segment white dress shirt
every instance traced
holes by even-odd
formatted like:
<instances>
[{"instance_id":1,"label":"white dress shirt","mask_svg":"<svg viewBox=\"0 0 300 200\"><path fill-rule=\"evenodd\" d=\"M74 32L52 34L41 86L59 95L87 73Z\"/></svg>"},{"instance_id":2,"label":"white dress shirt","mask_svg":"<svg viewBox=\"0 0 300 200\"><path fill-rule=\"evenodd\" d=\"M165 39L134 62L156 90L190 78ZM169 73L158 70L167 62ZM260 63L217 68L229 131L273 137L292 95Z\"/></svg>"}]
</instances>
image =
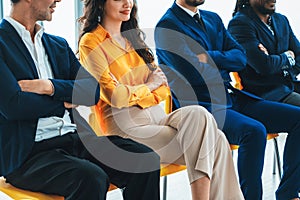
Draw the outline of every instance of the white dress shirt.
<instances>
[{"instance_id":1,"label":"white dress shirt","mask_svg":"<svg viewBox=\"0 0 300 200\"><path fill-rule=\"evenodd\" d=\"M7 16L5 19L14 27L22 39L25 45L30 53L35 65L40 79L50 79L54 78L50 64L48 58L48 56L42 42L42 36L44 32L44 28L37 24L36 23L35 30L36 28L36 33L34 37L34 42L32 41L30 33L24 26L12 18ZM37 127L35 141L37 142L54 137L63 135L70 132L74 132L76 129L76 125L72 123L69 114L69 113L66 109L63 118L57 117L56 116L44 118L40 118L38 121L38 125Z\"/></svg>"},{"instance_id":2,"label":"white dress shirt","mask_svg":"<svg viewBox=\"0 0 300 200\"><path fill-rule=\"evenodd\" d=\"M188 14L192 17L194 17L194 15L198 13L199 17L201 17L199 10L198 8L197 11L198 12L194 12L182 6L177 3L176 4L181 8Z\"/></svg>"}]
</instances>

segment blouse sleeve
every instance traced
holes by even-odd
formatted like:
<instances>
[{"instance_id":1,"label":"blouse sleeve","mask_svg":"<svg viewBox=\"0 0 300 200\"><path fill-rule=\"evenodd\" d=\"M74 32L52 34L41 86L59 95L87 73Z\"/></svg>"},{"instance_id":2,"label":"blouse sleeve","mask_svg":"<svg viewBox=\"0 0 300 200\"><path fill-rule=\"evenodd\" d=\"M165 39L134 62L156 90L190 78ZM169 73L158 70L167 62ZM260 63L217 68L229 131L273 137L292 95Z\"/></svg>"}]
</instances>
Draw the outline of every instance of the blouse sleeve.
<instances>
[{"instance_id":1,"label":"blouse sleeve","mask_svg":"<svg viewBox=\"0 0 300 200\"><path fill-rule=\"evenodd\" d=\"M144 84L133 85L129 85L123 84L118 82L109 69L109 64L104 52L99 46L91 44L91 41L87 44L81 41L79 48L80 61L85 68L99 81L101 90L100 91L100 99L106 103L113 107L119 108L128 107L136 105L142 108L146 108L158 104L162 101L166 99L167 95L169 92L169 88L163 85L156 89L151 92L149 88ZM97 48L93 48L94 45Z\"/></svg>"}]
</instances>

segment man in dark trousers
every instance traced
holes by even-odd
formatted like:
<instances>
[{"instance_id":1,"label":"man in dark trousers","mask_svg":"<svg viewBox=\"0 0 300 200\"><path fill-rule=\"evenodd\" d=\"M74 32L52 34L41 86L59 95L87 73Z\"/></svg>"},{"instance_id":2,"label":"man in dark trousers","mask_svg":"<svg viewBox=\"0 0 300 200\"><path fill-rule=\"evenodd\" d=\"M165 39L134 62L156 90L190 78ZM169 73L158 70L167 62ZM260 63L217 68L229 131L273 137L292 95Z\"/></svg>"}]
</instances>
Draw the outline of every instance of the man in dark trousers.
<instances>
[{"instance_id":1,"label":"man in dark trousers","mask_svg":"<svg viewBox=\"0 0 300 200\"><path fill-rule=\"evenodd\" d=\"M300 95L295 87L299 85L300 79L298 75L300 72L300 43L294 34L286 16L275 12L276 1L272 0L237 0L236 7L233 19L229 22L228 30L245 49L247 56L247 67L239 73L241 77L244 89L253 93L265 99L300 106Z\"/></svg>"},{"instance_id":2,"label":"man in dark trousers","mask_svg":"<svg viewBox=\"0 0 300 200\"><path fill-rule=\"evenodd\" d=\"M246 56L243 48L236 42L225 28L219 16L215 13L199 9L196 7L204 3L204 0L176 0L159 21L156 27L155 33L156 51L160 65L166 74L173 94L174 103L176 107L194 104L202 105L212 112L218 124L219 128L223 130L230 144L239 144L238 161L238 167L239 179L242 191L246 200L261 200L263 191L261 178L263 167L267 132L274 133L287 132L288 136L286 141L284 153L284 173L276 195L278 200L299 199L298 192L300 188L300 153L299 149L300 135L300 108L295 106L265 100L257 96L242 90L237 90L230 85L230 72L244 70L246 63Z\"/></svg>"},{"instance_id":3,"label":"man in dark trousers","mask_svg":"<svg viewBox=\"0 0 300 200\"><path fill-rule=\"evenodd\" d=\"M78 105L90 106L96 104L99 98L99 86L97 82L89 73L85 71L64 39L59 37L44 33L43 28L36 22L45 20L50 21L58 0L11 0L12 6L10 16L2 20L0 24L0 151L0 176L4 176L8 182L17 187L28 190L64 196L66 200L105 200L110 182L123 189L123 197L128 200L159 199L159 190L160 170L159 157L149 148L133 141L115 136L107 137L97 137L86 122L74 108Z\"/></svg>"}]
</instances>

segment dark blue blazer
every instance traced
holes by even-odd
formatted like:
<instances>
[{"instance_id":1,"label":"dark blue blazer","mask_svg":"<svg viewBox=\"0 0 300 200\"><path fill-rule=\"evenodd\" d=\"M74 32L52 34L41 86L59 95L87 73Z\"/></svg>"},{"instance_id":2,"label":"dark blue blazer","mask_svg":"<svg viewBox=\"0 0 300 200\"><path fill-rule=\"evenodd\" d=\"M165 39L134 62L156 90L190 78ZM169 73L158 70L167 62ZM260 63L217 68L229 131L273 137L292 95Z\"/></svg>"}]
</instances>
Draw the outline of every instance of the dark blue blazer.
<instances>
[{"instance_id":1,"label":"dark blue blazer","mask_svg":"<svg viewBox=\"0 0 300 200\"><path fill-rule=\"evenodd\" d=\"M0 176L5 175L11 172L22 164L32 149L34 142L38 119L42 117L57 116L62 117L65 111L64 102L68 102L80 105L93 105L99 100L99 90L97 81L88 73L83 69L65 40L59 37L44 33L42 39L55 78L51 80L55 88L54 96L42 95L26 92L22 92L18 84L18 80L29 80L38 78L36 68L30 54L22 40L13 27L6 20L2 20L0 24ZM77 126L87 126L86 122L82 119L76 119ZM72 116L78 115L76 110L70 110Z\"/></svg>"},{"instance_id":2,"label":"dark blue blazer","mask_svg":"<svg viewBox=\"0 0 300 200\"><path fill-rule=\"evenodd\" d=\"M273 36L271 32L255 13L252 8L248 7L243 9L235 15L233 19L229 22L228 30L245 49L246 51L248 63L246 67L240 74L245 90L249 91L257 95L269 100L279 101L293 91L293 82L295 75L300 72L300 44L293 32L286 17L278 13L274 13L271 21L275 35ZM296 58L296 66L291 67L287 58L283 53L288 50L292 50L295 54ZM269 55L267 55L258 49L259 42L267 48ZM291 77L283 77L283 68L287 68L290 73Z\"/></svg>"},{"instance_id":3,"label":"dark blue blazer","mask_svg":"<svg viewBox=\"0 0 300 200\"><path fill-rule=\"evenodd\" d=\"M227 108L232 106L231 98L228 93L228 89L234 90L229 83L231 80L229 74L232 71L240 71L246 66L246 56L244 50L231 36L225 28L219 16L215 13L203 10L199 10L205 25L205 30L189 15L182 9L174 3L170 9L165 13L156 26L155 32L156 52L160 66L166 74L172 91L175 107L177 107L194 104L198 104L203 106L210 110L221 108ZM208 63L199 62L197 55L201 53L207 53L210 58ZM240 93L239 90L234 92Z\"/></svg>"}]
</instances>

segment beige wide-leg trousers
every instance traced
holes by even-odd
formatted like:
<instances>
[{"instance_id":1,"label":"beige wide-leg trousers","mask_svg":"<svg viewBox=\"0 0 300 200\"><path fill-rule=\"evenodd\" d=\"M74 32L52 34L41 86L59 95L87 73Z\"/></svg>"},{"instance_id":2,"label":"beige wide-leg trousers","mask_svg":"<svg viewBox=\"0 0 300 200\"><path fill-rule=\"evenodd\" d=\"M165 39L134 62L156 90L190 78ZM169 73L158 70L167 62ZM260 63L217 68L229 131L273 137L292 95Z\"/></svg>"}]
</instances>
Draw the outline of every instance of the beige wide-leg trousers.
<instances>
[{"instance_id":1,"label":"beige wide-leg trousers","mask_svg":"<svg viewBox=\"0 0 300 200\"><path fill-rule=\"evenodd\" d=\"M110 108L105 111L105 122L107 126L107 134L112 135L119 135L123 137L130 138L146 145L152 148L160 155L162 163L174 163L188 166L187 170L190 183L204 176L208 176L211 181L211 186L210 199L215 200L239 200L244 199L239 186L236 175L229 145L223 133L219 130L213 117L206 109L200 106L189 106L181 108L167 115L166 115L161 106L154 106L146 109L141 109L137 107L133 107L121 109Z\"/></svg>"}]
</instances>

